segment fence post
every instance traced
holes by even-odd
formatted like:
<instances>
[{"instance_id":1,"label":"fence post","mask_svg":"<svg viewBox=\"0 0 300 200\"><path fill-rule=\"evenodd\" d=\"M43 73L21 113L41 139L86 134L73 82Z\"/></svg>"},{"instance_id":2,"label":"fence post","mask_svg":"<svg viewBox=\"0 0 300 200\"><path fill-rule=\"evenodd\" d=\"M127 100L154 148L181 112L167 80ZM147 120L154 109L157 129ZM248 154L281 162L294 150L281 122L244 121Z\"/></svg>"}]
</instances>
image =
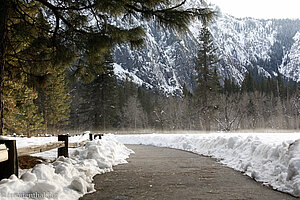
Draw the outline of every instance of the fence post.
<instances>
[{"instance_id":1,"label":"fence post","mask_svg":"<svg viewBox=\"0 0 300 200\"><path fill-rule=\"evenodd\" d=\"M18 178L18 161L16 144L16 140L0 140L0 144L5 144L8 149L8 160L3 162L0 162L0 180L4 178L8 178L13 174L15 174Z\"/></svg>"},{"instance_id":2,"label":"fence post","mask_svg":"<svg viewBox=\"0 0 300 200\"><path fill-rule=\"evenodd\" d=\"M90 141L94 140L93 139L93 134L91 133L90 132L89 137Z\"/></svg>"},{"instance_id":3,"label":"fence post","mask_svg":"<svg viewBox=\"0 0 300 200\"><path fill-rule=\"evenodd\" d=\"M58 157L60 156L69 157L68 154L68 135L58 135L58 141L64 141L65 143L65 147L58 148Z\"/></svg>"}]
</instances>

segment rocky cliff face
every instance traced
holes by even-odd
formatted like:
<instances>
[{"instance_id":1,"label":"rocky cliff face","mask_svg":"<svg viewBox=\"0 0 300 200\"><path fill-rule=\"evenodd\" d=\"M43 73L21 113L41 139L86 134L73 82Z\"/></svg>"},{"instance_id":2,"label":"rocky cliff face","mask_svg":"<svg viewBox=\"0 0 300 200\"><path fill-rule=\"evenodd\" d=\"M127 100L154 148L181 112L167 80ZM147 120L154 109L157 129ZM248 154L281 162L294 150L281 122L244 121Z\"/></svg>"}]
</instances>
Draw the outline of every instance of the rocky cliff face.
<instances>
[{"instance_id":1,"label":"rocky cliff face","mask_svg":"<svg viewBox=\"0 0 300 200\"><path fill-rule=\"evenodd\" d=\"M300 32L297 32L295 36L293 38L293 44L291 48L287 51L283 58L283 61L278 69L280 73L284 74L284 76L295 81L300 82Z\"/></svg>"},{"instance_id":2,"label":"rocky cliff face","mask_svg":"<svg viewBox=\"0 0 300 200\"><path fill-rule=\"evenodd\" d=\"M234 79L237 83L241 83L247 70L251 70L255 76L256 73L268 77L274 77L280 72L283 76L296 81L300 81L300 20L258 20L249 18L239 19L226 15L222 15L217 18L216 22L211 24L210 28L213 36L213 39L218 50L218 55L221 60L218 67L218 72L221 77L225 78ZM181 93L184 83L190 91L195 87L194 76L194 63L197 52L198 45L197 38L202 24L198 21L191 24L189 33L180 33L170 30L158 28L154 22L147 23L135 18L136 24L142 25L147 30L147 37L144 48L132 51L128 45L121 45L116 48L114 53L115 65L115 72L122 80L127 75L131 76L136 83L140 85L144 85L150 88L155 88L169 94L177 94Z\"/></svg>"}]
</instances>

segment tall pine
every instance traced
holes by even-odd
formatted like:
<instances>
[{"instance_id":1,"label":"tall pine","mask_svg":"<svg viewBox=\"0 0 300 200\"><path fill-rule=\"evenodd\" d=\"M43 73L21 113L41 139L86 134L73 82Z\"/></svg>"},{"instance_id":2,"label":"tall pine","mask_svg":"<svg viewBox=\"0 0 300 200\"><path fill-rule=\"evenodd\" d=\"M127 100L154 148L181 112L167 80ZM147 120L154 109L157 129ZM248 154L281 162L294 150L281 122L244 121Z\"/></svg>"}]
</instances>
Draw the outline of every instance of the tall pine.
<instances>
[{"instance_id":1,"label":"tall pine","mask_svg":"<svg viewBox=\"0 0 300 200\"><path fill-rule=\"evenodd\" d=\"M21 134L29 136L35 135L39 133L43 133L43 119L42 115L38 112L38 106L34 102L37 98L37 92L31 88L27 86L25 81L26 77L23 73L23 76L19 77L18 81L13 81L5 78L5 81L3 90L4 98L4 116L3 120L4 124L4 132L10 134L14 133ZM12 79L16 79L16 77L11 77ZM7 78L8 76L4 76Z\"/></svg>"},{"instance_id":2,"label":"tall pine","mask_svg":"<svg viewBox=\"0 0 300 200\"><path fill-rule=\"evenodd\" d=\"M204 126L206 131L211 131L211 119L212 121L214 110L218 107L214 103L213 99L215 99L217 94L219 90L219 82L216 70L216 65L218 61L216 54L216 50L217 50L214 46L211 34L205 23L202 29L201 28L199 39L199 48L196 65L195 69L197 73L196 80L198 84L197 88L195 93L196 101L201 110L201 115L204 121Z\"/></svg>"},{"instance_id":3,"label":"tall pine","mask_svg":"<svg viewBox=\"0 0 300 200\"><path fill-rule=\"evenodd\" d=\"M43 114L44 121L44 125L45 133L50 133L54 134L59 132L59 130L69 123L70 109L70 105L71 101L65 72L62 67L55 70L57 71L51 73L48 77L46 81L43 86L38 89L39 93L38 99L37 99L36 103L39 107L40 112Z\"/></svg>"}]
</instances>

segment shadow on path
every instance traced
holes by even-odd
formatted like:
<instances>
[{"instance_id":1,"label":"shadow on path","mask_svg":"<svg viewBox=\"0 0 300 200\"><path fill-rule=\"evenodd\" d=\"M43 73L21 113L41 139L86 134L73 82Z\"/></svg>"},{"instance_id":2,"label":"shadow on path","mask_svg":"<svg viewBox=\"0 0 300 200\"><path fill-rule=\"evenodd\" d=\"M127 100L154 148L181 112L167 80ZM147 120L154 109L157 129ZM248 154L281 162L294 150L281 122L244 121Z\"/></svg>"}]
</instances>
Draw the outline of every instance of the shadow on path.
<instances>
[{"instance_id":1,"label":"shadow on path","mask_svg":"<svg viewBox=\"0 0 300 200\"><path fill-rule=\"evenodd\" d=\"M283 200L298 199L289 195L275 191L258 183L241 173L217 163L214 159L179 150L138 145L126 145L136 152L128 160L128 164L116 166L113 172L95 176L94 179L96 193L88 194L81 198L82 200L99 199L157 199L183 200L187 199L198 200L276 200Z\"/></svg>"}]
</instances>

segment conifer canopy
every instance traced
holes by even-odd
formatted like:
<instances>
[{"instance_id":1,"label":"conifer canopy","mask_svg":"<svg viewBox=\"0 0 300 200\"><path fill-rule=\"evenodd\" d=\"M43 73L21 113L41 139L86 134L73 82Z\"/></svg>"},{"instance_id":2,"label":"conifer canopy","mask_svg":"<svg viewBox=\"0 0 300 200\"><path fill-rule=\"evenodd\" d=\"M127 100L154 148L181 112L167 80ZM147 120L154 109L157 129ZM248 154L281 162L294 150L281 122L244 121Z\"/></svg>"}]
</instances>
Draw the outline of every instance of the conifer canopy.
<instances>
[{"instance_id":1,"label":"conifer canopy","mask_svg":"<svg viewBox=\"0 0 300 200\"><path fill-rule=\"evenodd\" d=\"M4 122L4 109L16 108L21 109L26 103L31 111L27 110L28 113L41 113L41 104L38 110L36 102L40 102L38 98L42 98L41 91L51 93L55 92L49 90L49 83L52 87L65 88L66 84L61 78L55 86L53 77L64 77L64 68L69 67L73 74L85 81L90 82L100 74L106 73L106 58L110 56L112 49L116 44L129 43L134 48L143 44L145 33L144 29L132 23L131 18L137 16L144 20L155 20L159 26L183 31L187 29L189 23L194 19L206 20L211 18L214 14L209 8L185 8L186 0L177 1L165 0L82 0L75 1L65 0L38 0L34 1L20 0L0 0L0 109L0 136L3 132L3 124L11 122L17 119L18 115L7 116ZM51 119L52 123L59 121L63 121L68 114L68 104L63 105L58 110L65 112L60 119ZM35 122L41 124L49 123L51 116L49 112L46 117L38 117ZM9 88L22 88L20 93L11 93ZM121 19L123 24L119 26L112 22L117 18ZM41 126L28 126L32 132ZM24 101L18 101L19 96L28 98ZM12 100L8 103L8 96ZM4 86L4 80L8 82ZM67 98L63 98L67 104Z\"/></svg>"}]
</instances>

